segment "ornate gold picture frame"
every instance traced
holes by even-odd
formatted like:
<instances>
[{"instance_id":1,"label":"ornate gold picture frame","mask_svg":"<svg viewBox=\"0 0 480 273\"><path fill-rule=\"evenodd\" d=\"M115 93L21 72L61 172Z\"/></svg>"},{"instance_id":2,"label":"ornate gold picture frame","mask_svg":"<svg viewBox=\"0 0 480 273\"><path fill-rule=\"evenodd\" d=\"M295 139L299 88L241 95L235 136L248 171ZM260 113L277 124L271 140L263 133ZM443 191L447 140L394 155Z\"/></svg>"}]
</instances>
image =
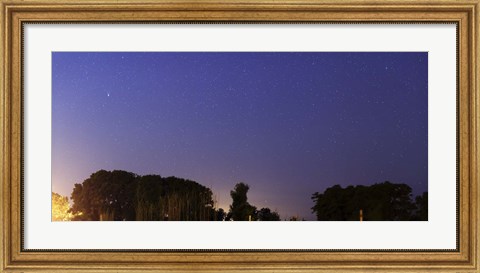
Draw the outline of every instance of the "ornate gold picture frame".
<instances>
[{"instance_id":1,"label":"ornate gold picture frame","mask_svg":"<svg viewBox=\"0 0 480 273\"><path fill-rule=\"evenodd\" d=\"M308 272L374 272L480 272L478 232L480 217L478 213L479 205L478 149L479 99L478 56L479 52L479 1L436 0L432 1L375 1L349 0L340 2L327 0L233 1L163 1L50 0L1 0L1 45L2 59L0 88L1 122L1 217L2 225L1 248L1 272L183 272L187 271L206 272ZM23 72L22 61L23 27L24 23L53 23L57 22L96 23L175 22L202 23L229 22L267 23L282 22L369 23L452 23L457 25L457 105L458 155L457 216L457 250L347 250L310 251L306 250L261 251L185 250L181 251L75 250L58 250L54 251L23 249L23 144L22 140L23 128Z\"/></svg>"}]
</instances>

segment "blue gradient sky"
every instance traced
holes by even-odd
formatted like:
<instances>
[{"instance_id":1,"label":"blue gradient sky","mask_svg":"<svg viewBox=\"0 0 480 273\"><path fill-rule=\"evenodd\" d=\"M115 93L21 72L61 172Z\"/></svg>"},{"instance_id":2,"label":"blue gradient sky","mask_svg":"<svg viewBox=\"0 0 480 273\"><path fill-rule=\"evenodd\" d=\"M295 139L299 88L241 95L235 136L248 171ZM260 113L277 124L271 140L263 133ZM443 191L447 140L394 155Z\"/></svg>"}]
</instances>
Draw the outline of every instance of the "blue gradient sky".
<instances>
[{"instance_id":1,"label":"blue gradient sky","mask_svg":"<svg viewBox=\"0 0 480 273\"><path fill-rule=\"evenodd\" d=\"M386 181L409 184L416 194L427 190L427 53L358 53L308 52L304 53L178 52L151 53L129 52L106 53L54 52L52 56L53 81L52 138L52 190L69 197L74 183L80 183L95 171L121 169L140 174L156 174L192 179L212 189L222 207L226 209L231 202L229 192L239 181L250 185L249 202L259 208L268 207L278 211L283 219L294 215L313 220L311 195L335 184L347 185L370 184Z\"/></svg>"}]
</instances>

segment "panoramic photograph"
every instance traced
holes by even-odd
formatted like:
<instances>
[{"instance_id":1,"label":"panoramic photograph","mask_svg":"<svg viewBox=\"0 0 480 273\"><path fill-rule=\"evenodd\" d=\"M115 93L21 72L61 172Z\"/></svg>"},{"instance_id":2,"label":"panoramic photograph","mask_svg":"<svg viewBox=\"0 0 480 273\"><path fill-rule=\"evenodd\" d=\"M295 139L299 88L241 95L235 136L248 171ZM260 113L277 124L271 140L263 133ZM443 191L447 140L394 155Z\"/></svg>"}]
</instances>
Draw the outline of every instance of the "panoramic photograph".
<instances>
[{"instance_id":1,"label":"panoramic photograph","mask_svg":"<svg viewBox=\"0 0 480 273\"><path fill-rule=\"evenodd\" d=\"M428 52L52 52L52 182L51 221L428 221Z\"/></svg>"}]
</instances>

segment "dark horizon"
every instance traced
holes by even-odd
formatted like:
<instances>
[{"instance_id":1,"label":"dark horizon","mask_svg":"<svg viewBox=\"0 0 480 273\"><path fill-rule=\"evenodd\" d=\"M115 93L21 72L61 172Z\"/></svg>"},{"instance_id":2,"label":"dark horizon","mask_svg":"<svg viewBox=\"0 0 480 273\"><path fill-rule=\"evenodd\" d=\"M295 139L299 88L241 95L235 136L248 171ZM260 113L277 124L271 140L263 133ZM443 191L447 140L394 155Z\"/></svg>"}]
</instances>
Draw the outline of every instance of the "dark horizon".
<instances>
[{"instance_id":1,"label":"dark horizon","mask_svg":"<svg viewBox=\"0 0 480 273\"><path fill-rule=\"evenodd\" d=\"M98 170L127 170L141 175L158 174L164 177L174 176L193 180L213 190L221 207L227 210L231 200L229 193L239 181L250 185L249 202L259 208L268 207L279 212L282 219L297 215L308 220L313 220L311 195L334 185L370 185L386 181L409 184L416 196L428 190L428 112L428 52L358 52L107 52L53 52L52 60L52 191L70 197L74 183L80 183Z\"/></svg>"}]
</instances>

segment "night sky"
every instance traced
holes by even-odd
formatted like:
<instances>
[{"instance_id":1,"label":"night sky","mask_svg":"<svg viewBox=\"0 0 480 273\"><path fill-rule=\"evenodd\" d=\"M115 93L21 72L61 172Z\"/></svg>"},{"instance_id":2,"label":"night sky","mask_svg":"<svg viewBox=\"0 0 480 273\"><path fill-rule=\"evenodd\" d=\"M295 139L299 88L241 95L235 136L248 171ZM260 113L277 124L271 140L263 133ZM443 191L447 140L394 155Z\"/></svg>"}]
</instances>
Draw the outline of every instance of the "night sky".
<instances>
[{"instance_id":1,"label":"night sky","mask_svg":"<svg viewBox=\"0 0 480 273\"><path fill-rule=\"evenodd\" d=\"M141 175L157 174L194 180L212 189L221 207L227 209L231 201L229 193L239 181L250 185L249 202L258 208L267 207L278 211L282 219L292 216L313 220L311 195L334 185L368 185L387 181L409 184L416 195L428 189L427 160L427 75L428 54L413 52L373 52L367 53L329 52L53 52L52 57L52 190L69 197L75 183L80 183L98 170L127 170Z\"/></svg>"}]
</instances>

